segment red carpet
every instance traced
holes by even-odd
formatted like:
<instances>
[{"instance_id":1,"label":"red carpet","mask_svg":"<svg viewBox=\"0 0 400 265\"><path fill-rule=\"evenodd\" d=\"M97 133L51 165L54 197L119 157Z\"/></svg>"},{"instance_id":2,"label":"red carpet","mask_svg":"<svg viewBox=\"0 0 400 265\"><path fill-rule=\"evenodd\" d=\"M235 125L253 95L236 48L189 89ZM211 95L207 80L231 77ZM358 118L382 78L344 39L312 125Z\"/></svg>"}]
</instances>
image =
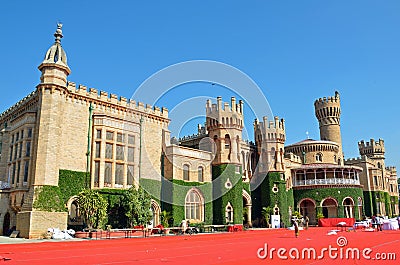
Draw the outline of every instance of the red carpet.
<instances>
[{"instance_id":1,"label":"red carpet","mask_svg":"<svg viewBox=\"0 0 400 265\"><path fill-rule=\"evenodd\" d=\"M398 264L400 257L400 231L366 232L362 231L352 232L339 232L335 235L326 235L330 228L312 228L300 232L299 238L295 238L293 231L283 229L251 231L228 233L187 236L170 236L143 238L77 241L73 242L50 242L0 245L0 264L55 264L59 265L68 264L184 264L188 265L201 264L328 264L336 263L347 264ZM266 243L268 248L268 254L272 253L272 258L268 255L264 260L257 257L258 248L263 248ZM310 259L305 251L305 259L300 258L305 248L313 248L316 252L316 260L312 254ZM346 259L346 251L351 254L353 248L359 249L360 257ZM377 261L376 254L393 260ZM296 256L296 250L291 248L296 248L299 252L299 259L292 259L289 254ZM330 258L328 250L321 252L323 248L330 248L332 252ZM280 253L285 260L278 257L278 248L283 248ZM366 258L371 257L369 261L361 255L366 248ZM345 237L339 243L339 247L337 240L341 236ZM392 253L396 256L397 261L393 259ZM367 248L371 248L370 254ZM265 254L261 250L260 255ZM342 258L339 256L342 251Z\"/></svg>"}]
</instances>

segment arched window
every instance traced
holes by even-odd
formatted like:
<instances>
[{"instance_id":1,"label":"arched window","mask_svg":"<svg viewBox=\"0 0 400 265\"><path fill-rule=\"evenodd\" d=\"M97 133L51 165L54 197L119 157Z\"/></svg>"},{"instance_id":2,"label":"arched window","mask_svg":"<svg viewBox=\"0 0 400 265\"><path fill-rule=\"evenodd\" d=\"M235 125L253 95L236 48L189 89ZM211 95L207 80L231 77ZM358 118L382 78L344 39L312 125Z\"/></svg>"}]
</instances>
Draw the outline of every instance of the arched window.
<instances>
[{"instance_id":1,"label":"arched window","mask_svg":"<svg viewBox=\"0 0 400 265\"><path fill-rule=\"evenodd\" d=\"M201 167L198 167L198 182L203 182L204 180L204 175L203 177L204 172L203 167L199 166Z\"/></svg>"},{"instance_id":2,"label":"arched window","mask_svg":"<svg viewBox=\"0 0 400 265\"><path fill-rule=\"evenodd\" d=\"M229 201L225 209L226 211L225 210L226 223L233 223L233 208Z\"/></svg>"},{"instance_id":3,"label":"arched window","mask_svg":"<svg viewBox=\"0 0 400 265\"><path fill-rule=\"evenodd\" d=\"M230 138L229 134L226 134L225 137L225 149L230 149Z\"/></svg>"},{"instance_id":4,"label":"arched window","mask_svg":"<svg viewBox=\"0 0 400 265\"><path fill-rule=\"evenodd\" d=\"M322 153L317 153L316 156L316 161L321 162L322 162Z\"/></svg>"},{"instance_id":5,"label":"arched window","mask_svg":"<svg viewBox=\"0 0 400 265\"><path fill-rule=\"evenodd\" d=\"M199 192L195 189L190 189L192 190L189 190L186 196L185 203L185 219L203 221L203 202L202 197Z\"/></svg>"},{"instance_id":6,"label":"arched window","mask_svg":"<svg viewBox=\"0 0 400 265\"><path fill-rule=\"evenodd\" d=\"M189 179L189 165L185 164L184 166L183 164L183 180L184 180L188 181Z\"/></svg>"}]
</instances>

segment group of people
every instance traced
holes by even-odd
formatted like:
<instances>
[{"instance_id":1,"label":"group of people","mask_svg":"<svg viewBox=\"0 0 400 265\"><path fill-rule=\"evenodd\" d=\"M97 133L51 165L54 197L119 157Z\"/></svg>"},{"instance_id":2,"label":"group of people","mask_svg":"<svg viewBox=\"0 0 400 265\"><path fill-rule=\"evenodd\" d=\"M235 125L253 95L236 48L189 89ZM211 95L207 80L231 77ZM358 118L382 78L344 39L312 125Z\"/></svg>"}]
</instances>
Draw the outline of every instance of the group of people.
<instances>
[{"instance_id":1,"label":"group of people","mask_svg":"<svg viewBox=\"0 0 400 265\"><path fill-rule=\"evenodd\" d=\"M372 224L373 228L377 230L378 231L382 231L383 219L382 217L378 216L372 216Z\"/></svg>"},{"instance_id":2,"label":"group of people","mask_svg":"<svg viewBox=\"0 0 400 265\"><path fill-rule=\"evenodd\" d=\"M296 239L299 235L299 223L302 223L306 230L308 229L309 225L309 217L307 216L303 217L305 218L298 219L297 217L292 219L295 235Z\"/></svg>"}]
</instances>

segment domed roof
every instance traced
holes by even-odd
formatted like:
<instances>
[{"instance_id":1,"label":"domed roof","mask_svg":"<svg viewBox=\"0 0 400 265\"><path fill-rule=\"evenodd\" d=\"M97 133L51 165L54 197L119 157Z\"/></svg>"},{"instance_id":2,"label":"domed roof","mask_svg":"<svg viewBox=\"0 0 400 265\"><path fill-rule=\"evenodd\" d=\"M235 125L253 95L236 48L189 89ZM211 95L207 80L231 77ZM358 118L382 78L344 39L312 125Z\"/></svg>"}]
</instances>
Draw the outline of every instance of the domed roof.
<instances>
[{"instance_id":1,"label":"domed roof","mask_svg":"<svg viewBox=\"0 0 400 265\"><path fill-rule=\"evenodd\" d=\"M67 57L65 52L61 44L61 38L63 37L62 32L62 24L58 23L57 25L57 29L54 35L56 37L55 42L48 50L46 53L45 57L41 65L46 64L56 64L67 68L68 72L70 70L67 63Z\"/></svg>"},{"instance_id":2,"label":"domed roof","mask_svg":"<svg viewBox=\"0 0 400 265\"><path fill-rule=\"evenodd\" d=\"M324 144L335 145L339 145L336 142L324 140L323 140L306 139L299 142L286 146L285 147L285 148L295 146L303 145L318 144Z\"/></svg>"}]
</instances>

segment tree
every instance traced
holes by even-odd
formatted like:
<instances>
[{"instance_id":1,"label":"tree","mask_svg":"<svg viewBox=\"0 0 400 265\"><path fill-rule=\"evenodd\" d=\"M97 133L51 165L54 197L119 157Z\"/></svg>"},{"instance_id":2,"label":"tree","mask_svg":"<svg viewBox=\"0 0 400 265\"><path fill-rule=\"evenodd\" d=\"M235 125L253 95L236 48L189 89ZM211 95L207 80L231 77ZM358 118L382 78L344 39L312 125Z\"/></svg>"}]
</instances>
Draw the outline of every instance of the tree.
<instances>
[{"instance_id":1,"label":"tree","mask_svg":"<svg viewBox=\"0 0 400 265\"><path fill-rule=\"evenodd\" d=\"M161 223L165 228L169 227L169 223L172 218L172 217L171 213L166 211L167 210L163 210L161 213L160 219L161 217Z\"/></svg>"},{"instance_id":2,"label":"tree","mask_svg":"<svg viewBox=\"0 0 400 265\"><path fill-rule=\"evenodd\" d=\"M125 192L123 202L123 206L125 210L125 214L128 220L128 224L132 227L136 225L144 225L148 223L152 217L151 204L151 197L144 189L140 187L136 191L135 187L132 187Z\"/></svg>"},{"instance_id":3,"label":"tree","mask_svg":"<svg viewBox=\"0 0 400 265\"><path fill-rule=\"evenodd\" d=\"M107 216L107 210L108 204L107 200L100 195L97 191L88 189L86 189L79 193L78 198L79 208L89 229L97 228L101 228Z\"/></svg>"},{"instance_id":4,"label":"tree","mask_svg":"<svg viewBox=\"0 0 400 265\"><path fill-rule=\"evenodd\" d=\"M262 215L264 218L266 222L268 228L270 225L270 216L272 212L272 208L269 206L267 207L263 207L262 210Z\"/></svg>"}]
</instances>

